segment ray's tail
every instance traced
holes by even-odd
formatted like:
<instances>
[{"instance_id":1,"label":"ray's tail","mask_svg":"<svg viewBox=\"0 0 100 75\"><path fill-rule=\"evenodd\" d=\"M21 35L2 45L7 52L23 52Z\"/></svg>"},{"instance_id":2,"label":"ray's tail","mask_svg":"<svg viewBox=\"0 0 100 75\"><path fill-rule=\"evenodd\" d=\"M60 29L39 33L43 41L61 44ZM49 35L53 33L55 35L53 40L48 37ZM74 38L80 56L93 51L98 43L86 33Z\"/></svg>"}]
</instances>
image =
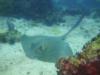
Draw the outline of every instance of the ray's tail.
<instances>
[{"instance_id":1,"label":"ray's tail","mask_svg":"<svg viewBox=\"0 0 100 75\"><path fill-rule=\"evenodd\" d=\"M75 24L76 25L73 25L71 29L66 33L62 36L62 38L63 40L67 38L67 37L74 29L78 27L85 16L85 14L82 14L78 20Z\"/></svg>"}]
</instances>

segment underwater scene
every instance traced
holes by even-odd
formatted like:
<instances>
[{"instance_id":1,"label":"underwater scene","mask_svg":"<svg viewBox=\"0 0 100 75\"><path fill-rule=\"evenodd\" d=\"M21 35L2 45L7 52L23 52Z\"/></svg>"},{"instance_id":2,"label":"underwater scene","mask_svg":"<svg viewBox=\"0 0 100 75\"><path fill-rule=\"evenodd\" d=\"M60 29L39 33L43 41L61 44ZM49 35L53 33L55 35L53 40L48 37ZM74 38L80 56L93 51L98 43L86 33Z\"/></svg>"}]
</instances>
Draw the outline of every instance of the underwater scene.
<instances>
[{"instance_id":1,"label":"underwater scene","mask_svg":"<svg viewBox=\"0 0 100 75\"><path fill-rule=\"evenodd\" d=\"M0 75L100 75L100 0L0 0Z\"/></svg>"}]
</instances>

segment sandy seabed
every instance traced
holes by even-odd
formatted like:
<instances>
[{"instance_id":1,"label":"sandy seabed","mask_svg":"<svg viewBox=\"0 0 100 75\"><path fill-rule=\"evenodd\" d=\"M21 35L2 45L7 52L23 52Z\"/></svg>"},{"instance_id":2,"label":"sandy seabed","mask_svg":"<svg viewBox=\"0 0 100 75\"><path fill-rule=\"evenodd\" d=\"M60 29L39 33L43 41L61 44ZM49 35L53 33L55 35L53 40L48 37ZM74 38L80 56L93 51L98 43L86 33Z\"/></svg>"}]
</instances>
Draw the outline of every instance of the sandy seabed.
<instances>
[{"instance_id":1,"label":"sandy seabed","mask_svg":"<svg viewBox=\"0 0 100 75\"><path fill-rule=\"evenodd\" d=\"M56 70L55 65L56 64L47 62L41 61L40 61L37 59L30 59L27 57L26 57L23 49L20 42L18 43L16 43L13 45L6 44L0 43L0 75L58 75L56 74L57 68ZM13 23L16 27L17 30L23 34L29 35L30 36L41 35L58 36L63 34L67 32L72 26L71 24L74 24L76 20L76 18L71 16L67 16L69 17L66 17L66 22L61 24L50 27L43 25L40 23L35 23L31 20L19 19L14 18ZM95 19L89 18L84 18L80 25L81 26L79 26L71 32L66 40L67 44L68 42L74 54L77 52L81 52L81 50L84 44L90 40L94 37L99 33L100 33L100 19L99 21ZM0 20L0 28L4 28L6 31L6 25L5 21L8 19L1 17Z\"/></svg>"}]
</instances>

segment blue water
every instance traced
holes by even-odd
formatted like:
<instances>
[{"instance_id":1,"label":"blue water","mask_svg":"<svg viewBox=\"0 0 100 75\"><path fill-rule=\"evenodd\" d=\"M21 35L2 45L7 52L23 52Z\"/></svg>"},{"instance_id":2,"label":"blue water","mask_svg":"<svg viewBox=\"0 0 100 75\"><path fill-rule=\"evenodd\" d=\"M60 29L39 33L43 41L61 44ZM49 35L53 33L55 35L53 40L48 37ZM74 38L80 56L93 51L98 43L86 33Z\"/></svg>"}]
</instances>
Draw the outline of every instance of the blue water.
<instances>
[{"instance_id":1,"label":"blue water","mask_svg":"<svg viewBox=\"0 0 100 75\"><path fill-rule=\"evenodd\" d=\"M60 21L62 17L60 16L63 16L68 13L67 12L71 11L69 12L73 14L78 14L80 11L80 14L86 13L84 14L89 14L93 12L95 12L95 11L100 9L100 1L98 0L69 0L71 1L67 0L41 0L43 1L37 0L13 0L9 1L1 0L1 7L2 5L1 9L2 7L1 11L2 11L0 15L7 16L22 17L29 19L30 19L30 18L35 20L38 21L38 20L44 22L48 22L45 24L52 25L54 23L58 22ZM54 16L49 18L49 19L47 18L48 16ZM59 15L59 17L56 16ZM49 24L50 23L52 24Z\"/></svg>"}]
</instances>

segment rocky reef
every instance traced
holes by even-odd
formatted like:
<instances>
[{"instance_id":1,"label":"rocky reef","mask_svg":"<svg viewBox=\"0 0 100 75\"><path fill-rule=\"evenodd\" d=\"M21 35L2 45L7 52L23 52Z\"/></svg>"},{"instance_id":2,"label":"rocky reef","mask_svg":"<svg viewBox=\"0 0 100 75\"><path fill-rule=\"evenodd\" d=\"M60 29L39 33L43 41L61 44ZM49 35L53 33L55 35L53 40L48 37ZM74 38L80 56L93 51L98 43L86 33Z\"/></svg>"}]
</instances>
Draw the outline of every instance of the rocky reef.
<instances>
[{"instance_id":1,"label":"rocky reef","mask_svg":"<svg viewBox=\"0 0 100 75\"><path fill-rule=\"evenodd\" d=\"M100 34L99 34L87 43L84 45L82 51L84 52L78 53L74 56L67 58L69 59L63 58L59 59L57 63L56 64L57 70L58 68L57 74L60 75L100 75Z\"/></svg>"},{"instance_id":2,"label":"rocky reef","mask_svg":"<svg viewBox=\"0 0 100 75\"><path fill-rule=\"evenodd\" d=\"M16 42L20 41L20 34L17 30L7 31L0 30L0 42L5 43L14 44Z\"/></svg>"}]
</instances>

